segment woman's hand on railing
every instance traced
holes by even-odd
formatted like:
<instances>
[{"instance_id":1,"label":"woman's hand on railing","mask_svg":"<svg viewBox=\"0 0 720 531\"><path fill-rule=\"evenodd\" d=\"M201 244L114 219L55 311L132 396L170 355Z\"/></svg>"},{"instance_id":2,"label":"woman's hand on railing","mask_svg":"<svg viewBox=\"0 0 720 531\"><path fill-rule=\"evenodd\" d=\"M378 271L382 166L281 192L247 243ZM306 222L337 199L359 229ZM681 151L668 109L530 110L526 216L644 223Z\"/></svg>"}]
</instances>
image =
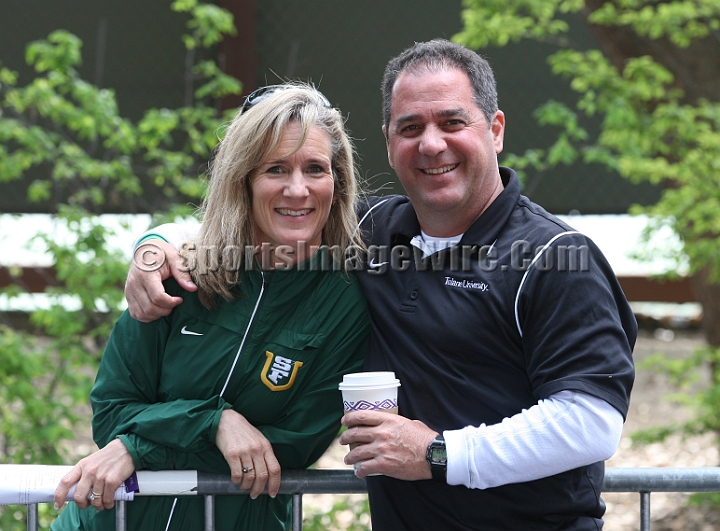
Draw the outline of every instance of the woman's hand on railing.
<instances>
[{"instance_id":1,"label":"woman's hand on railing","mask_svg":"<svg viewBox=\"0 0 720 531\"><path fill-rule=\"evenodd\" d=\"M232 409L223 411L216 436L216 443L230 467L233 483L239 484L242 490L251 489L250 496L254 499L262 494L267 484L268 493L272 498L277 495L280 485L281 468L275 456L271 445L267 438L241 415Z\"/></svg>"},{"instance_id":2,"label":"woman's hand on railing","mask_svg":"<svg viewBox=\"0 0 720 531\"><path fill-rule=\"evenodd\" d=\"M72 487L76 485L73 500L79 508L84 509L91 505L98 510L109 509L113 507L115 503L114 497L116 491L124 481L136 470L131 456L125 446L119 439L115 439L102 449L79 461L76 466L62 478L54 494L54 504L57 509L66 501L68 493Z\"/></svg>"}]
</instances>

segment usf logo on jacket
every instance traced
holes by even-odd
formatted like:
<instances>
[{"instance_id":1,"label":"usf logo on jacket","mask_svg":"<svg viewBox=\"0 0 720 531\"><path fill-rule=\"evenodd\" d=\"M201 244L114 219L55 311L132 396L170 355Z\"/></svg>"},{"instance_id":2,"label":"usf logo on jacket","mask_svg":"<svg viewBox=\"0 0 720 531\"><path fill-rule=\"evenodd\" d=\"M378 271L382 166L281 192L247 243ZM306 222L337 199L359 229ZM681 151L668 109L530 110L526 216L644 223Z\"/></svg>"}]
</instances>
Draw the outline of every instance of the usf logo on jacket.
<instances>
[{"instance_id":1,"label":"usf logo on jacket","mask_svg":"<svg viewBox=\"0 0 720 531\"><path fill-rule=\"evenodd\" d=\"M261 375L262 382L272 391L281 391L289 389L293 385L299 369L303 364L302 362L293 360L282 356L276 355L269 351L266 351L266 360Z\"/></svg>"}]
</instances>

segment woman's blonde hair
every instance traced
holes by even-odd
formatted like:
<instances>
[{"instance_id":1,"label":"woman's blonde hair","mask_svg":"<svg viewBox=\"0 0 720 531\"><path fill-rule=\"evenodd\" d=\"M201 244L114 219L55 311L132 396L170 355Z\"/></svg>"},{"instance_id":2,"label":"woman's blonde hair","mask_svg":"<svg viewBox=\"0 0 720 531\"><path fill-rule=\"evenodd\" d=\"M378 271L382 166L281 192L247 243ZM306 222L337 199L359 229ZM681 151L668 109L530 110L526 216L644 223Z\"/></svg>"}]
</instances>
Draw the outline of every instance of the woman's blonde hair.
<instances>
[{"instance_id":1,"label":"woman's blonde hair","mask_svg":"<svg viewBox=\"0 0 720 531\"><path fill-rule=\"evenodd\" d=\"M253 268L254 253L252 249L263 242L254 242L255 224L253 216L250 179L253 172L279 147L288 124L296 123L301 126L302 134L295 151L302 147L312 126L316 126L326 132L331 142L332 155L331 165L334 182L334 198L323 233L323 243L333 249L336 263L345 269L364 245L359 237L355 210L358 192L358 179L353 157L354 149L339 111L331 107L326 98L316 88L303 84L294 83L274 87L256 99L252 106L245 105L230 123L210 165L208 189L201 210L203 222L197 237L184 245L181 252L198 286L202 303L211 308L217 296L230 301L236 294L235 286L241 281L241 272Z\"/></svg>"}]
</instances>

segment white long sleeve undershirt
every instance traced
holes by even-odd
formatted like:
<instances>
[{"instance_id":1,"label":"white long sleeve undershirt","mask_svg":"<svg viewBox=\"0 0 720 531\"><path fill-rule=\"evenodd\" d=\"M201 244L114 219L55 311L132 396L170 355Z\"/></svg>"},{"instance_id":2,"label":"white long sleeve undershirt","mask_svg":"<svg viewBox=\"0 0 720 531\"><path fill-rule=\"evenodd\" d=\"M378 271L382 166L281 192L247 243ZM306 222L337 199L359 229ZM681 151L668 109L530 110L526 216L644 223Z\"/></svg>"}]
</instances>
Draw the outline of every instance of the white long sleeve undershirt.
<instances>
[{"instance_id":1,"label":"white long sleeve undershirt","mask_svg":"<svg viewBox=\"0 0 720 531\"><path fill-rule=\"evenodd\" d=\"M530 481L610 458L616 450L620 439L624 419L618 410L602 399L580 392L567 390L555 394L522 412L493 425L469 426L459 430L448 430L444 432L448 457L447 480L449 484L482 489L513 483Z\"/></svg>"}]
</instances>

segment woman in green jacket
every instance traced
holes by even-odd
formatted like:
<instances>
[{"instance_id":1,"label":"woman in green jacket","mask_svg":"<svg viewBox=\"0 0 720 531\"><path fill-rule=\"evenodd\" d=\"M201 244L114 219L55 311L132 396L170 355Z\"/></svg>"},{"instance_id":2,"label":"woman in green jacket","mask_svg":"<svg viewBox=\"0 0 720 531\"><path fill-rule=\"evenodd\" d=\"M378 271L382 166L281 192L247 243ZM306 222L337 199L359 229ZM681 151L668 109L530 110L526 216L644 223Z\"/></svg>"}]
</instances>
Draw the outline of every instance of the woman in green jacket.
<instances>
[{"instance_id":1,"label":"woman in green jacket","mask_svg":"<svg viewBox=\"0 0 720 531\"><path fill-rule=\"evenodd\" d=\"M126 311L114 327L91 394L94 438L100 450L80 461L62 480L55 494L56 506L64 501L70 488L75 485L73 500L51 527L52 531L115 529L114 492L135 470L196 470L230 475L250 496L216 496L216 529L221 530L277 530L290 528L290 496L278 495L281 469L306 468L319 458L338 432L343 403L337 388L344 374L361 370L369 324L361 291L346 265L363 246L354 233L357 186L352 147L340 114L316 88L290 84L266 87L251 94L229 126L212 163L201 229L181 250L198 289L194 294L179 288L173 279L165 282L167 290L184 301L166 317L148 324L133 320ZM203 497L138 497L127 505L128 530L196 530L204 528ZM147 239L135 252L136 267L159 267L159 248Z\"/></svg>"}]
</instances>

